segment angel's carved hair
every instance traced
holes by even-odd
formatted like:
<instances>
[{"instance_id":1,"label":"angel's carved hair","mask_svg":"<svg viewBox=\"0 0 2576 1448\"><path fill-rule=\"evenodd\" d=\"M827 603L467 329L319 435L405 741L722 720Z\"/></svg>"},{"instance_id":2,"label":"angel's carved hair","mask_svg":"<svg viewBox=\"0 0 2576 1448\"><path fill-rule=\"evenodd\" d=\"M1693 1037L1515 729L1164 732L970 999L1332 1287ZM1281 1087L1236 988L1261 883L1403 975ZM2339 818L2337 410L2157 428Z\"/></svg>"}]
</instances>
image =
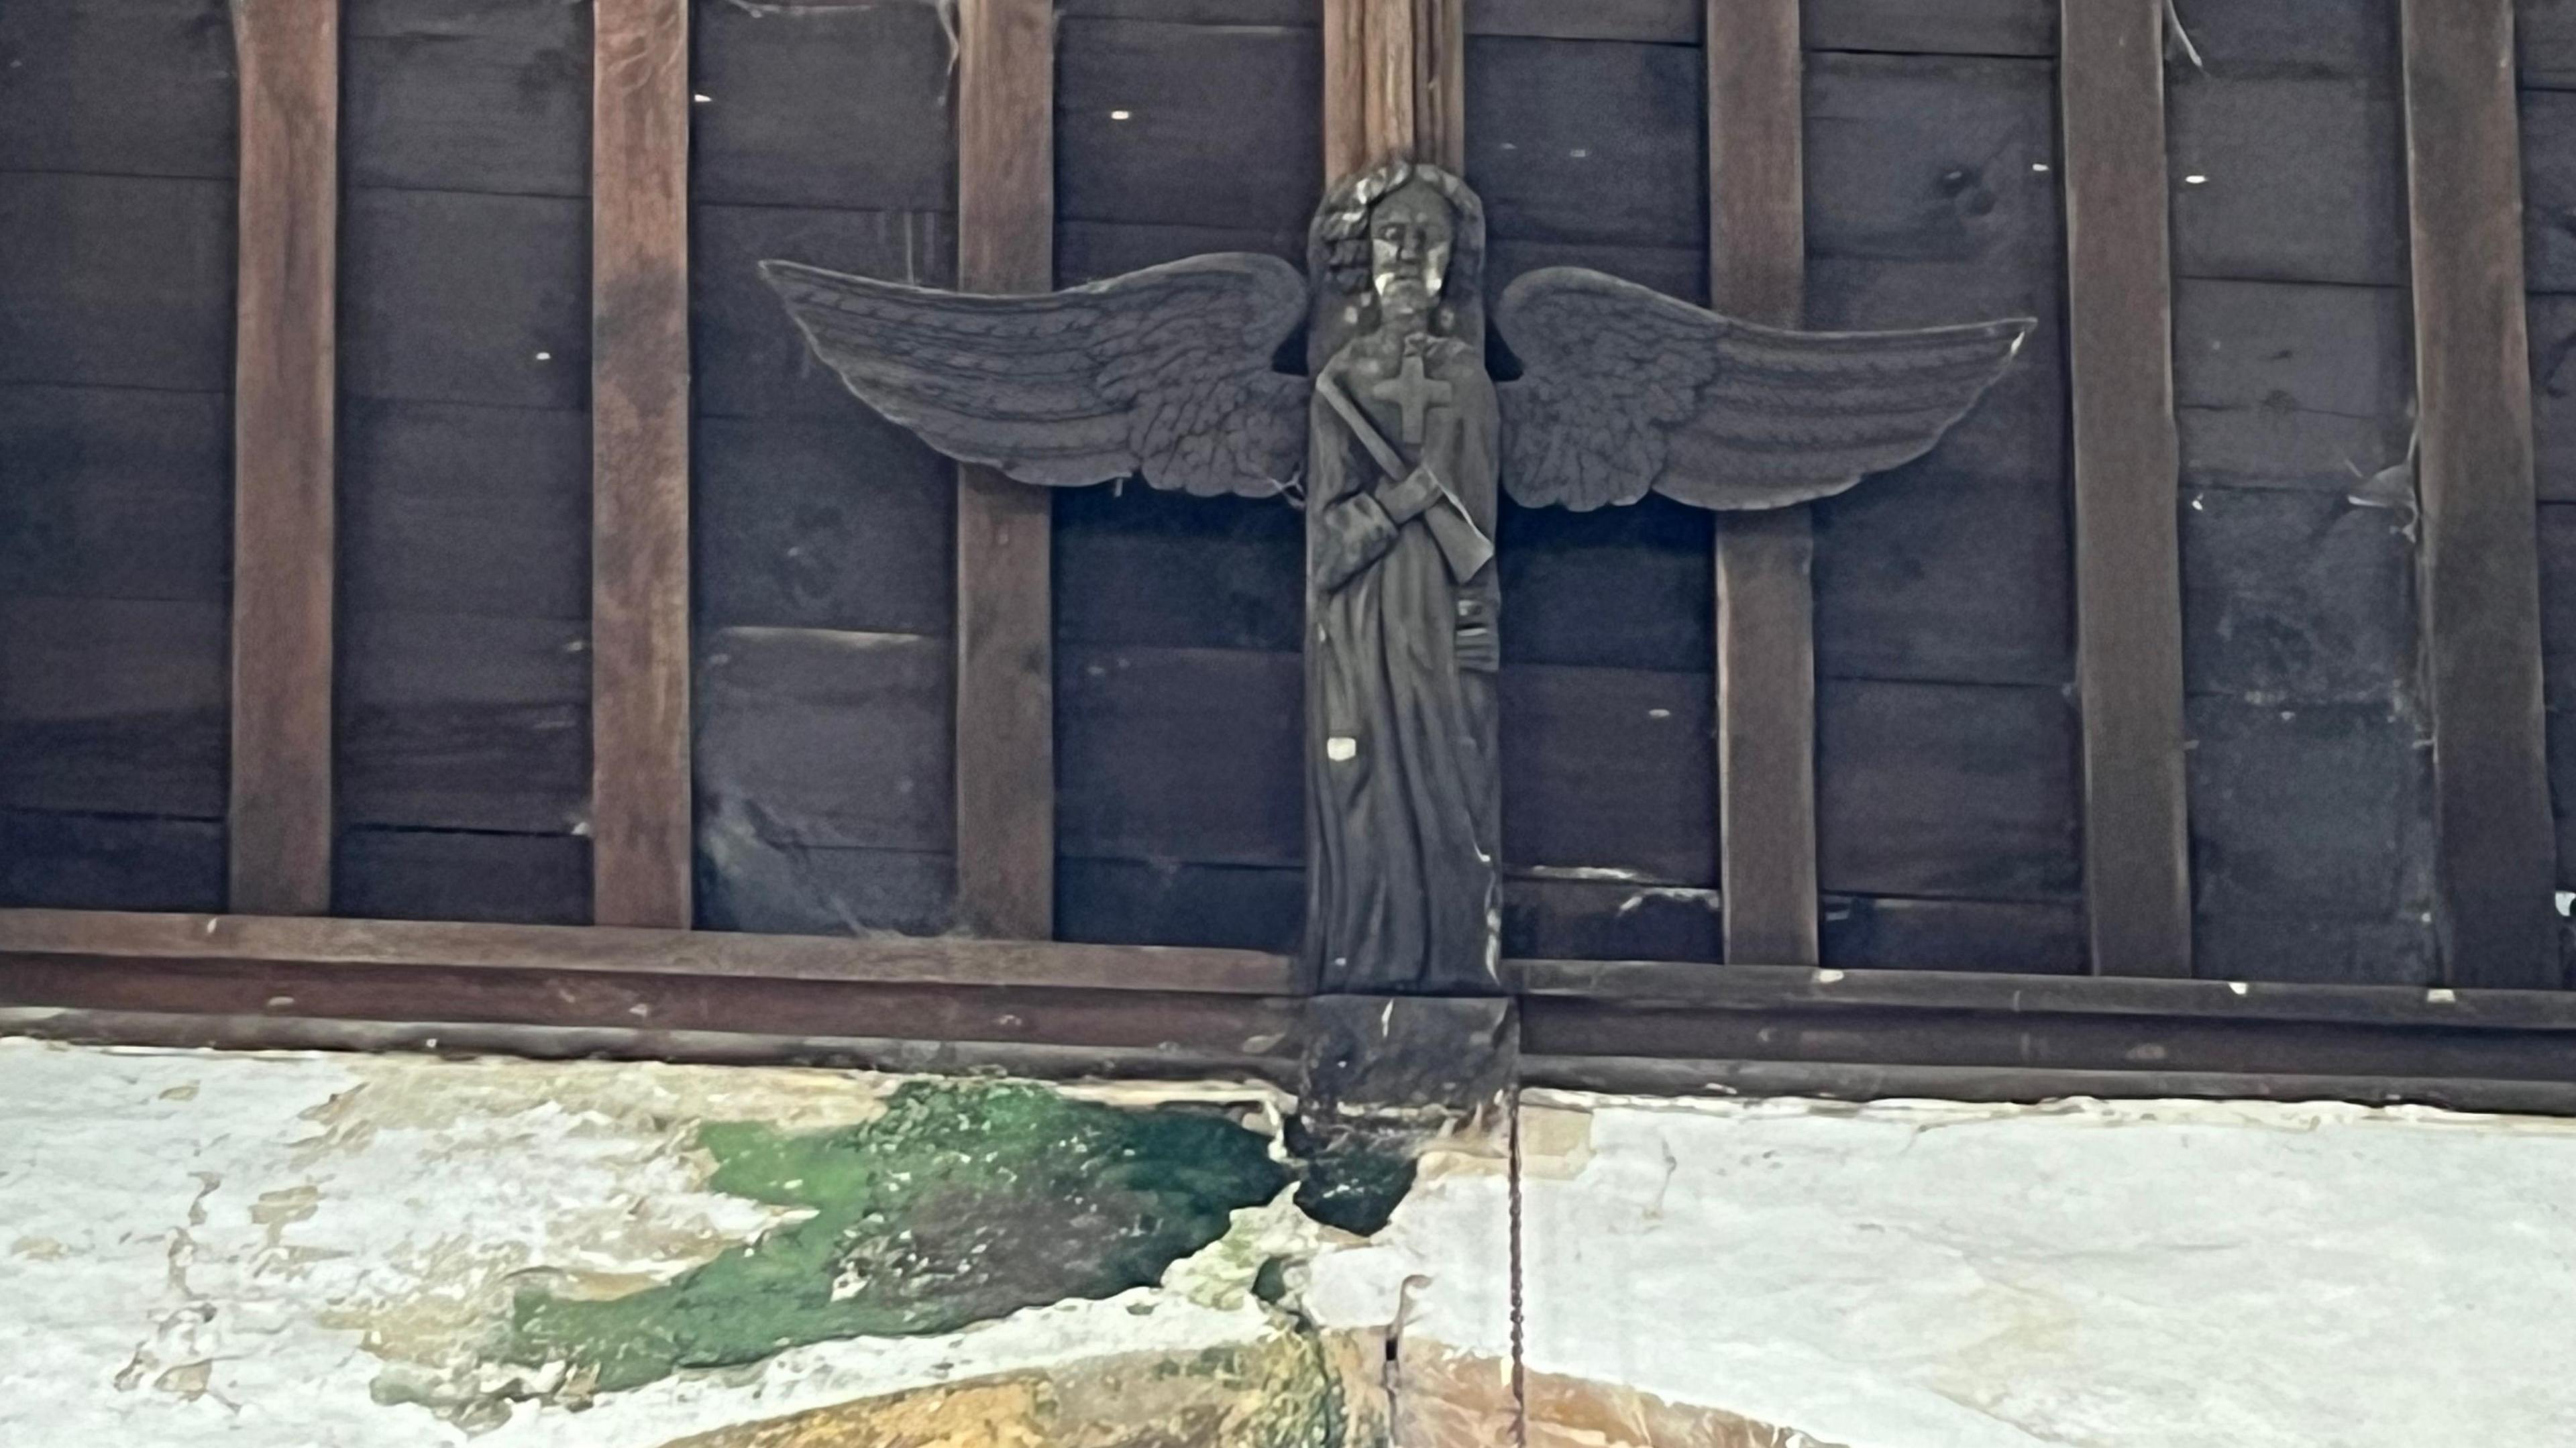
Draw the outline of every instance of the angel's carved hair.
<instances>
[{"instance_id":1,"label":"angel's carved hair","mask_svg":"<svg viewBox=\"0 0 2576 1448\"><path fill-rule=\"evenodd\" d=\"M1311 228L1309 250L1319 280L1325 280L1333 291L1346 298L1368 294L1371 282L1370 218L1378 203L1409 184L1421 184L1437 192L1448 205L1454 218L1452 250L1443 282L1443 297L1481 296L1485 241L1484 216L1480 200L1461 178L1427 163L1396 161L1345 179L1328 193L1317 212Z\"/></svg>"}]
</instances>

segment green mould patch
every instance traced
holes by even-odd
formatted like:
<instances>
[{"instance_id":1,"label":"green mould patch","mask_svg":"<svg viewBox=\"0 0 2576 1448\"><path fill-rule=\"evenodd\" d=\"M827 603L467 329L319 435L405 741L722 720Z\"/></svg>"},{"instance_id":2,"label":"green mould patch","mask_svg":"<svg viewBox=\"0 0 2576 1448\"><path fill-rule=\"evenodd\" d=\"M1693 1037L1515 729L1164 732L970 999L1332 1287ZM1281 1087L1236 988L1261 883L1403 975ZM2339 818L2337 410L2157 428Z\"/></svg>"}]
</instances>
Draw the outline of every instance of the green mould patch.
<instances>
[{"instance_id":1,"label":"green mould patch","mask_svg":"<svg viewBox=\"0 0 2576 1448\"><path fill-rule=\"evenodd\" d=\"M915 1082L898 1089L881 1118L839 1130L791 1135L757 1123L706 1124L698 1140L717 1160L714 1189L815 1214L722 1254L667 1284L608 1300L582 1300L523 1290L514 1303L504 1360L531 1367L560 1362L601 1392L634 1388L682 1369L748 1364L800 1344L862 1336L936 1334L1067 1298L1100 1298L1156 1282L1168 1265L1203 1248L1227 1231L1230 1211L1271 1200L1289 1180L1261 1135L1224 1116L1176 1106L1137 1111L1070 1099L1038 1085Z\"/></svg>"}]
</instances>

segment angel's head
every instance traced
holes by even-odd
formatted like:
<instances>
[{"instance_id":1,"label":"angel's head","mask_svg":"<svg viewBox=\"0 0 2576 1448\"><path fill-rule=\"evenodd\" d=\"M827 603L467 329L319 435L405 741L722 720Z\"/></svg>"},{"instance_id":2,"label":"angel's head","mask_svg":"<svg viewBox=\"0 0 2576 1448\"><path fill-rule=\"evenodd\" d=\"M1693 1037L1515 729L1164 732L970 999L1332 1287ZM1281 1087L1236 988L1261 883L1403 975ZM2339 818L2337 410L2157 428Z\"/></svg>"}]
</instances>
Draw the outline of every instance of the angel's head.
<instances>
[{"instance_id":1,"label":"angel's head","mask_svg":"<svg viewBox=\"0 0 2576 1448\"><path fill-rule=\"evenodd\" d=\"M1310 269L1318 287L1318 340L1327 356L1348 335L1371 330L1382 320L1408 321L1482 347L1484 222L1481 202L1459 177L1429 164L1398 161L1347 178L1327 193L1310 232Z\"/></svg>"},{"instance_id":2,"label":"angel's head","mask_svg":"<svg viewBox=\"0 0 2576 1448\"><path fill-rule=\"evenodd\" d=\"M1371 211L1368 223L1372 286L1385 320L1410 326L1421 325L1442 292L1455 235L1448 203L1435 189L1416 178L1387 195Z\"/></svg>"}]
</instances>

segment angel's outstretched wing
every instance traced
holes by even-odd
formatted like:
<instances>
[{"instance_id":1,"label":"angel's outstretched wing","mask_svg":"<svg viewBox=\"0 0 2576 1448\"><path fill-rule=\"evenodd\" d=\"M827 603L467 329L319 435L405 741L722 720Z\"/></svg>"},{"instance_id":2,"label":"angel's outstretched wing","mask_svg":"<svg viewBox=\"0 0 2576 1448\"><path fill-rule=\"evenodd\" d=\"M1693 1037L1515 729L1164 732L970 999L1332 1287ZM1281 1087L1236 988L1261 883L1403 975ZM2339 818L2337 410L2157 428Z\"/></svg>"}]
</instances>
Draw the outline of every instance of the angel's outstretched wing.
<instances>
[{"instance_id":1,"label":"angel's outstretched wing","mask_svg":"<svg viewBox=\"0 0 2576 1448\"><path fill-rule=\"evenodd\" d=\"M844 275L780 260L760 264L814 350L860 398L943 453L1034 483L1070 487L1140 474L1153 486L1201 495L1278 493L1298 473L1305 448L1310 381L1272 370L1272 357L1305 318L1308 288L1297 271L1276 257L1212 253L1049 294L1017 297L962 294Z\"/></svg>"},{"instance_id":2,"label":"angel's outstretched wing","mask_svg":"<svg viewBox=\"0 0 2576 1448\"><path fill-rule=\"evenodd\" d=\"M1651 490L1709 509L1768 509L1826 496L1926 453L2001 373L2032 325L2027 319L1889 333L1803 333L1733 320L1595 271L1560 266L1525 273L1506 289L1495 312L1498 328L1524 365L1524 376L1499 388L1506 429L1504 483L1517 502L1583 509L1636 502Z\"/></svg>"}]
</instances>

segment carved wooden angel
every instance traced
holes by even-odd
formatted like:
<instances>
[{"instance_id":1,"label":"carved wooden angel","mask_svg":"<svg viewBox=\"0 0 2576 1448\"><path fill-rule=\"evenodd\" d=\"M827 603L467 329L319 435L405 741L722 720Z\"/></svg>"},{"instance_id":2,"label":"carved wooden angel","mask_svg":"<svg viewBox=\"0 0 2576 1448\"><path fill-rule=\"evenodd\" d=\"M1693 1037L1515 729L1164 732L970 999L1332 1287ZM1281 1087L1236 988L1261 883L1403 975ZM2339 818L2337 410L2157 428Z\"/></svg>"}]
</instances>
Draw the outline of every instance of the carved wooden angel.
<instances>
[{"instance_id":1,"label":"carved wooden angel","mask_svg":"<svg viewBox=\"0 0 2576 1448\"><path fill-rule=\"evenodd\" d=\"M1461 180L1427 164L1397 163L1345 180L1326 197L1309 232L1308 277L1268 255L1205 255L1042 296L974 296L853 277L777 260L762 265L815 351L859 397L942 452L1030 483L1071 487L1139 475L1152 486L1200 495L1303 493L1307 525L1308 962L1328 990L1455 992L1493 989L1500 939L1500 823L1495 684L1501 607L1492 559L1498 485L1519 503L1585 509L1636 502L1652 490L1706 509L1768 509L1831 495L1926 452L2000 374L2032 324L2019 320L1896 333L1800 333L1739 322L1588 269L1556 267L1523 274L1501 293L1495 318L1524 372L1497 386L1485 367L1482 204ZM1311 378L1277 371L1275 360L1303 324Z\"/></svg>"}]
</instances>

